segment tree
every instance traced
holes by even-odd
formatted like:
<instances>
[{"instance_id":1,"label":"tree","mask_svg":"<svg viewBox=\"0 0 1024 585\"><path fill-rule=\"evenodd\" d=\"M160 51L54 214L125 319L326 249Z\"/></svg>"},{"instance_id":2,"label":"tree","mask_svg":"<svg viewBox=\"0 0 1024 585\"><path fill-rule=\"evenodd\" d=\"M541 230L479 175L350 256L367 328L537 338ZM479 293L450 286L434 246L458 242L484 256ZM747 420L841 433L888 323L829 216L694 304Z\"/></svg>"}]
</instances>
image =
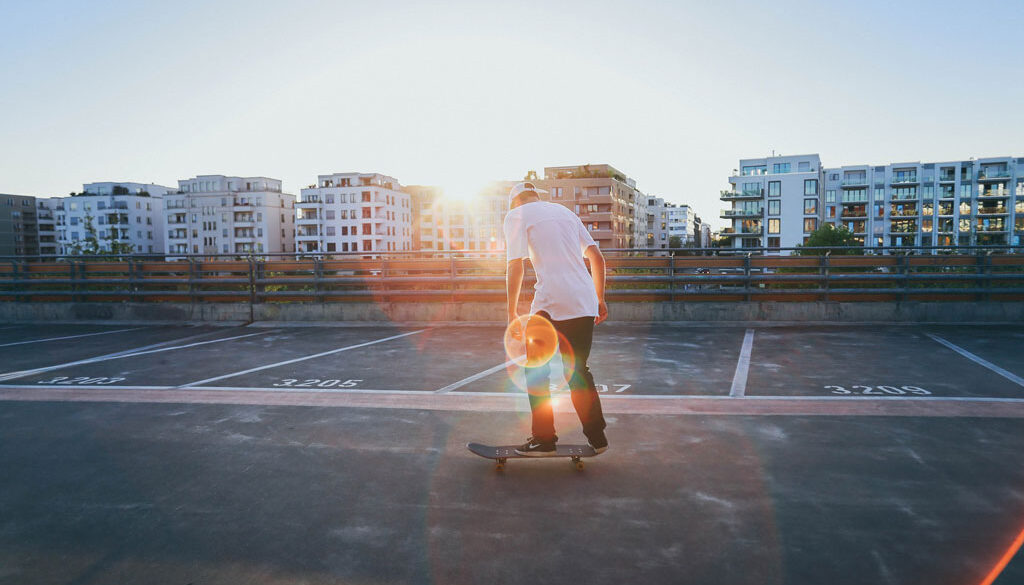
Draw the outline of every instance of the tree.
<instances>
[{"instance_id":1,"label":"tree","mask_svg":"<svg viewBox=\"0 0 1024 585\"><path fill-rule=\"evenodd\" d=\"M85 236L83 240L75 241L70 245L70 254L75 255L98 256L116 256L133 253L133 248L130 243L118 241L117 232L118 227L111 227L109 233L103 240L108 243L106 247L101 246L97 231L94 225L92 214L87 214L84 219Z\"/></svg>"},{"instance_id":2,"label":"tree","mask_svg":"<svg viewBox=\"0 0 1024 585\"><path fill-rule=\"evenodd\" d=\"M680 236L670 236L669 241L669 248L675 249L678 248L682 248L682 240Z\"/></svg>"},{"instance_id":3,"label":"tree","mask_svg":"<svg viewBox=\"0 0 1024 585\"><path fill-rule=\"evenodd\" d=\"M535 170L531 170L526 173L526 174L524 178L524 181L536 181L539 179Z\"/></svg>"},{"instance_id":4,"label":"tree","mask_svg":"<svg viewBox=\"0 0 1024 585\"><path fill-rule=\"evenodd\" d=\"M846 254L860 254L863 248L862 243L855 238L854 234L845 227L836 227L830 223L825 223L812 233L805 244L798 246L797 254L804 255L823 255L829 252L833 255Z\"/></svg>"}]
</instances>

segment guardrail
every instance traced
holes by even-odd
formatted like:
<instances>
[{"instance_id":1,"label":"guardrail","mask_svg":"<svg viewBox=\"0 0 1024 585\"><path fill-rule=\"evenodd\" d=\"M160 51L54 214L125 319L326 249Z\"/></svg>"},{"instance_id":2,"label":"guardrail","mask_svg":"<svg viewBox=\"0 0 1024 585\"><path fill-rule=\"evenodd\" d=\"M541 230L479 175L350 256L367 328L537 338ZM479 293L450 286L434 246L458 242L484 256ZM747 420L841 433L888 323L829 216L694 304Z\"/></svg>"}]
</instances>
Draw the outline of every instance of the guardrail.
<instances>
[{"instance_id":1,"label":"guardrail","mask_svg":"<svg viewBox=\"0 0 1024 585\"><path fill-rule=\"evenodd\" d=\"M225 302L263 303L274 302L337 302L502 301L505 297L505 259L503 253L423 253L226 256L189 256L51 257L46 261L31 261L21 258L0 258L0 301ZM1007 248L962 248L953 253L951 249L906 247L893 249L835 248L817 250L800 249L803 255L766 254L760 249L606 250L609 301L844 301L947 300L951 301L1024 300L1024 255ZM532 271L527 271L525 291L535 281Z\"/></svg>"}]
</instances>

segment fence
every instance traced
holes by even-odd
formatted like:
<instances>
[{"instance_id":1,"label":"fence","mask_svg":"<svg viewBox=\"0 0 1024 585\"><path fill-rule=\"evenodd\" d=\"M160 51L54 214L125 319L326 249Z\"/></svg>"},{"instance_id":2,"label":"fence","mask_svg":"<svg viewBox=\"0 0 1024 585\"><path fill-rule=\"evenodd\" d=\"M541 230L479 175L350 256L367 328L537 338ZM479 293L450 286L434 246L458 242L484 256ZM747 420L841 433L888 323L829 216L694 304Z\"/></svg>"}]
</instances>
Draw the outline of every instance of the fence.
<instances>
[{"instance_id":1,"label":"fence","mask_svg":"<svg viewBox=\"0 0 1024 585\"><path fill-rule=\"evenodd\" d=\"M501 253L424 253L227 256L181 256L172 259L152 256L54 257L44 259L0 258L0 301L222 302L275 303L482 301L502 301L505 297L505 259ZM764 254L761 250L607 250L607 295L610 301L888 301L912 300L945 301L1024 300L1024 255L991 248L960 249L954 254L936 253L938 249L878 249L868 255L864 249L799 250L803 255ZM528 269L525 291L535 279Z\"/></svg>"}]
</instances>

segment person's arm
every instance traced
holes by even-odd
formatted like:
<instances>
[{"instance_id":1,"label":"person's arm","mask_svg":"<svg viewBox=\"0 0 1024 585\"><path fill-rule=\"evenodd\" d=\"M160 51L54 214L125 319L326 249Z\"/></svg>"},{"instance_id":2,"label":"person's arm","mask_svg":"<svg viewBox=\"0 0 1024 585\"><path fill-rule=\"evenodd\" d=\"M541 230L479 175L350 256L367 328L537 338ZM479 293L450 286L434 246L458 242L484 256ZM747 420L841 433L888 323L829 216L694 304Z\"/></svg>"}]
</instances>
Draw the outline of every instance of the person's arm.
<instances>
[{"instance_id":1,"label":"person's arm","mask_svg":"<svg viewBox=\"0 0 1024 585\"><path fill-rule=\"evenodd\" d=\"M524 263L522 257L517 259L509 260L507 264L506 284L507 300L507 310L508 322L511 323L518 317L518 304L524 276Z\"/></svg>"},{"instance_id":2,"label":"person's arm","mask_svg":"<svg viewBox=\"0 0 1024 585\"><path fill-rule=\"evenodd\" d=\"M598 246L593 245L587 247L584 252L585 257L589 260L591 270L591 274L599 304L599 314L595 319L595 324L599 324L608 318L608 309L605 300L605 291L606 269L605 259Z\"/></svg>"}]
</instances>

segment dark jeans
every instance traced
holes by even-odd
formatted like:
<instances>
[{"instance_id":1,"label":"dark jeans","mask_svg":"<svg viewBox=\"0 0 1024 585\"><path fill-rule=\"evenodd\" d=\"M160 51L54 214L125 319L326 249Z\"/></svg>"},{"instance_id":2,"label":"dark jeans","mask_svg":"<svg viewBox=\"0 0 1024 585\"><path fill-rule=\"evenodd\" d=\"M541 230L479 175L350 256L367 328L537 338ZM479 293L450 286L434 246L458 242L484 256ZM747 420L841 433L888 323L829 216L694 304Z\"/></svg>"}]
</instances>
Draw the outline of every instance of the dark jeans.
<instances>
[{"instance_id":1,"label":"dark jeans","mask_svg":"<svg viewBox=\"0 0 1024 585\"><path fill-rule=\"evenodd\" d=\"M606 426L594 380L587 364L592 344L594 325L594 317L584 317L562 321L553 321L546 312L540 311L539 315L551 321L558 334L560 352L565 368L571 368L571 375L568 380L572 402L582 424L584 433L590 440L595 434L599 436ZM554 418L549 386L550 364L546 363L540 366L525 368L532 416L532 434L535 439L546 442L557 441L554 425Z\"/></svg>"}]
</instances>

